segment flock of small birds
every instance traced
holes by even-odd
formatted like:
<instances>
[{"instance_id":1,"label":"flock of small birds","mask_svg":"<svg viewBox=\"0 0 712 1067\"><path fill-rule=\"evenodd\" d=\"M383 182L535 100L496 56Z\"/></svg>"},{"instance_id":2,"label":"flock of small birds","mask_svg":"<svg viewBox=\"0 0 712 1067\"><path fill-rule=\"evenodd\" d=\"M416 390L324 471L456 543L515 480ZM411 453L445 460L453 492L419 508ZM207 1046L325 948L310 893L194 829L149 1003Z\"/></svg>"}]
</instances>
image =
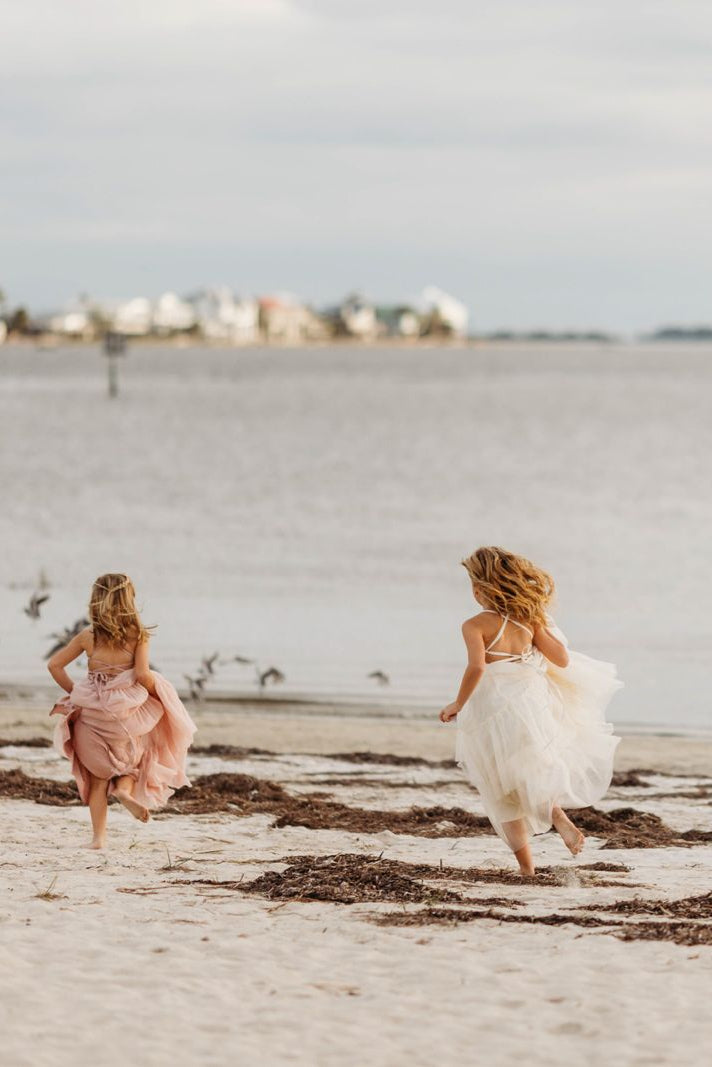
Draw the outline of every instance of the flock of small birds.
<instances>
[{"instance_id":1,"label":"flock of small birds","mask_svg":"<svg viewBox=\"0 0 712 1067\"><path fill-rule=\"evenodd\" d=\"M183 676L188 684L191 699L198 702L203 698L207 684L216 675L218 667L227 665L234 662L244 665L251 665L255 667L257 685L261 693L270 684L282 684L286 679L285 673L273 666L263 669L253 660L241 655L235 655L225 660L221 660L218 652L203 657L198 671L191 675L185 674Z\"/></svg>"},{"instance_id":2,"label":"flock of small birds","mask_svg":"<svg viewBox=\"0 0 712 1067\"><path fill-rule=\"evenodd\" d=\"M195 701L202 700L206 686L215 675L218 667L234 662L243 665L251 665L255 667L257 686L262 693L269 684L282 684L286 679L285 673L273 666L263 669L253 660L241 655L235 655L226 660L221 660L218 651L209 656L203 656L198 671L191 675L185 673L183 676L188 684L190 698ZM46 590L49 586L49 582L42 570L38 584L38 588L31 596L23 611L27 617L35 621L41 619L41 608L50 599L50 595ZM49 635L54 642L44 658L48 659L71 640L83 629L89 625L89 620L83 616L71 626ZM389 686L390 677L382 670L378 669L367 674L367 678L371 679L381 686Z\"/></svg>"}]
</instances>

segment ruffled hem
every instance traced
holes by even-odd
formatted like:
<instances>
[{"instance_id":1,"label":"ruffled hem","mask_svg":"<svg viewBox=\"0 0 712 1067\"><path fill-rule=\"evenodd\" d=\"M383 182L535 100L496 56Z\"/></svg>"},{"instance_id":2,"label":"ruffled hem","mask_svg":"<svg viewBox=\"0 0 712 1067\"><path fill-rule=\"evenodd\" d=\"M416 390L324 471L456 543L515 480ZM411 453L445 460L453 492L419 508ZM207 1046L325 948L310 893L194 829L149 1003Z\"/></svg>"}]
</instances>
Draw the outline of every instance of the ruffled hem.
<instances>
[{"instance_id":1,"label":"ruffled hem","mask_svg":"<svg viewBox=\"0 0 712 1067\"><path fill-rule=\"evenodd\" d=\"M62 716L55 729L54 744L59 753L69 759L82 801L88 804L90 775L110 780L109 793L115 792L115 778L126 775L135 779L133 795L139 803L152 810L162 807L177 789L191 784L185 772L186 759L196 728L172 684L155 671L156 698L135 682L132 670L113 678L108 686L93 687L84 682L79 683L69 695L58 702L49 714Z\"/></svg>"},{"instance_id":2,"label":"ruffled hem","mask_svg":"<svg viewBox=\"0 0 712 1067\"><path fill-rule=\"evenodd\" d=\"M533 665L513 663L491 664L480 686L458 718L456 757L472 784L476 786L494 830L513 848L521 847L522 842L515 843L507 824L523 820L529 834L541 834L552 828L552 807L581 808L595 803L606 793L611 781L615 751L620 739L613 734L613 728L603 717L612 695L621 687L614 666L571 651L567 669L552 668L543 659Z\"/></svg>"}]
</instances>

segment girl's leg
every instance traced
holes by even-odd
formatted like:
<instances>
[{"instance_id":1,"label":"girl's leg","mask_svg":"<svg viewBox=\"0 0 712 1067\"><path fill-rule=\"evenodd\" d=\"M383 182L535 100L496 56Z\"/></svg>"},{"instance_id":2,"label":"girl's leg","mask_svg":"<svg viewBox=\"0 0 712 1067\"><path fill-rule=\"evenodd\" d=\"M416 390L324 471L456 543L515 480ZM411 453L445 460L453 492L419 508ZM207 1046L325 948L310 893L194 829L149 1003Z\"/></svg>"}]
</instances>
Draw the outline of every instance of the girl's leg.
<instances>
[{"instance_id":1,"label":"girl's leg","mask_svg":"<svg viewBox=\"0 0 712 1067\"><path fill-rule=\"evenodd\" d=\"M516 851L514 854L519 864L520 872L523 876L533 876L536 872L530 846L528 842L524 847Z\"/></svg>"},{"instance_id":2,"label":"girl's leg","mask_svg":"<svg viewBox=\"0 0 712 1067\"><path fill-rule=\"evenodd\" d=\"M584 845L585 839L584 835L559 806L554 806L552 810L552 821L555 828L562 838L572 855L576 856L580 853Z\"/></svg>"},{"instance_id":3,"label":"girl's leg","mask_svg":"<svg viewBox=\"0 0 712 1067\"><path fill-rule=\"evenodd\" d=\"M148 809L133 799L133 793L135 782L131 776L126 775L118 778L114 794L133 816L144 823L148 822L150 817Z\"/></svg>"},{"instance_id":4,"label":"girl's leg","mask_svg":"<svg viewBox=\"0 0 712 1067\"><path fill-rule=\"evenodd\" d=\"M521 875L531 876L535 874L535 869L529 841L529 836L525 821L521 818L501 824L509 844L519 864Z\"/></svg>"},{"instance_id":5,"label":"girl's leg","mask_svg":"<svg viewBox=\"0 0 712 1067\"><path fill-rule=\"evenodd\" d=\"M107 810L108 806L107 798L108 780L97 778L91 774L90 781L89 806L93 832L93 837L90 847L95 850L104 848L106 841Z\"/></svg>"}]
</instances>

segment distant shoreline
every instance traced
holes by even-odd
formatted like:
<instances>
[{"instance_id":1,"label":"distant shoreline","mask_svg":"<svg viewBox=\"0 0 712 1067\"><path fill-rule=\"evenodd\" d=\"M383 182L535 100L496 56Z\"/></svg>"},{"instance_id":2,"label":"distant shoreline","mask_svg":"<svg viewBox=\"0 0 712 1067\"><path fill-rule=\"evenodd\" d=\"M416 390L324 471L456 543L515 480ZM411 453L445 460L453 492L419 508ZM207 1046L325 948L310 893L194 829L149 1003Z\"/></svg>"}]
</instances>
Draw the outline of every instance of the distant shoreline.
<instances>
[{"instance_id":1,"label":"distant shoreline","mask_svg":"<svg viewBox=\"0 0 712 1067\"><path fill-rule=\"evenodd\" d=\"M406 350L449 349L453 350L476 349L486 346L516 346L536 348L546 345L569 345L597 347L619 346L630 347L649 345L653 347L668 344L683 344L687 346L707 346L712 344L712 332L661 332L649 335L630 335L544 332L522 333L497 332L461 338L428 336L420 338L380 337L369 339L346 337L282 342L266 339L241 343L186 336L159 337L155 336L125 336L128 351L141 348L154 349L206 349L218 351L232 350L238 351L325 349L329 348L375 350L381 349ZM65 337L46 335L22 336L9 335L0 349L24 348L36 351L60 351L69 349L102 347L103 338Z\"/></svg>"}]
</instances>

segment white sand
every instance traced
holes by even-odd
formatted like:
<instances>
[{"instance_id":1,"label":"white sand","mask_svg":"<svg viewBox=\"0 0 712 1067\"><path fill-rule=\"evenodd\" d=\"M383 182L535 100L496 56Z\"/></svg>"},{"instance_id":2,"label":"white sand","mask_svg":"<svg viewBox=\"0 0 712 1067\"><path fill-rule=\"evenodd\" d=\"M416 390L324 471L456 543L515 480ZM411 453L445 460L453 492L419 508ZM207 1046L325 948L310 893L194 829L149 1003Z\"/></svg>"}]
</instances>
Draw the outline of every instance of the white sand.
<instances>
[{"instance_id":1,"label":"white sand","mask_svg":"<svg viewBox=\"0 0 712 1067\"><path fill-rule=\"evenodd\" d=\"M144 828L115 806L109 813L110 849L98 855L81 847L89 836L87 810L5 800L0 804L2 907L0 931L0 1009L4 1015L1 1062L11 1067L86 1065L298 1064L313 1067L485 1064L695 1065L705 1063L712 1032L708 1009L712 950L664 943L623 943L611 934L572 925L552 927L481 920L449 930L438 927L379 928L367 920L378 911L400 910L396 904L276 903L230 891L175 883L199 878L252 879L287 854L353 852L417 862L503 867L512 862L496 837L424 839L385 832L373 835L272 827L269 815L159 816ZM601 842L590 839L581 861L627 862L632 872L601 877L625 881L630 888L591 887L553 834L536 841L537 862L561 865L561 886L456 886L473 901L494 895L520 901L520 912L544 914L636 896L675 898L709 891L712 847L597 852ZM353 764L288 754L244 761L193 758L190 773L237 770L280 781L291 791L322 788L356 807L404 808L413 803L467 804L478 811L477 799L454 770ZM709 803L681 798L642 799L645 790L615 790L602 805L606 809L627 804L658 813L675 828L710 827ZM68 766L49 751L19 747L0 750L0 769L20 767L32 775L65 778ZM372 748L372 734L349 723L349 747ZM659 778L648 792L690 789L689 781ZM362 785L325 786L319 781L339 774L366 778Z\"/></svg>"}]
</instances>

